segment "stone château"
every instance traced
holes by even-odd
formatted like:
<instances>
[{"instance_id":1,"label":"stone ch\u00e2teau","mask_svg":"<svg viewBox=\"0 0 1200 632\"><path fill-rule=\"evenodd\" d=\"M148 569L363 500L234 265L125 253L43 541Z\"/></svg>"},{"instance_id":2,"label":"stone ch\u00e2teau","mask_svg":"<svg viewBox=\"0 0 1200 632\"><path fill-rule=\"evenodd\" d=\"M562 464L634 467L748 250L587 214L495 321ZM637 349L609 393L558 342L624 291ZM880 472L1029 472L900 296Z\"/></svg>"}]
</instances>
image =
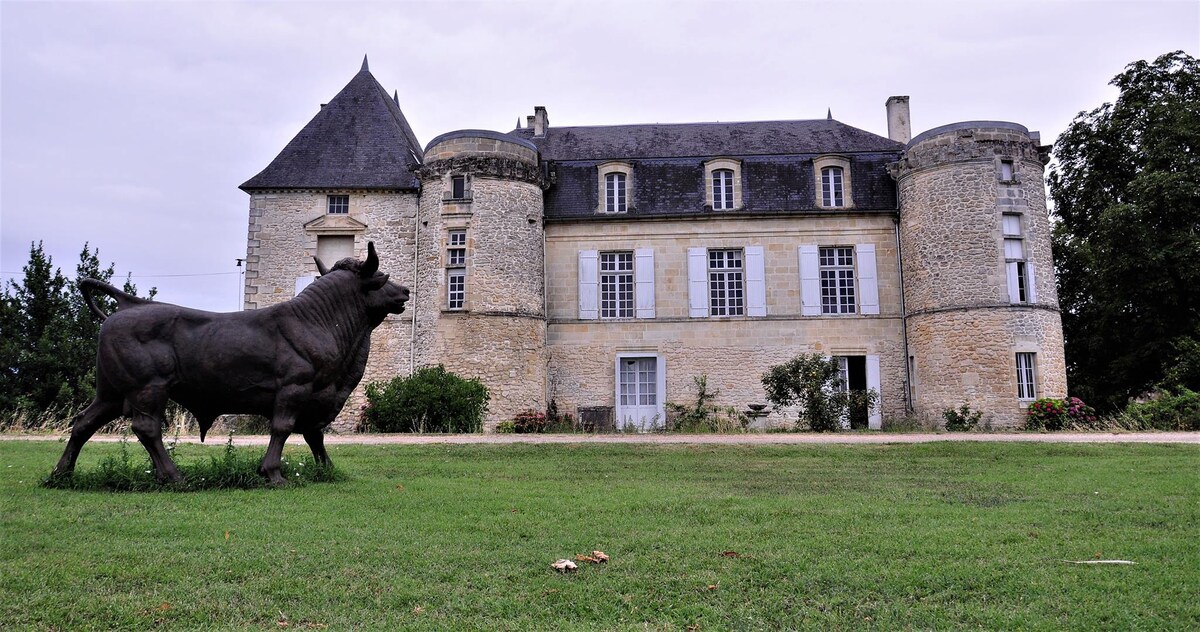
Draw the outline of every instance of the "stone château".
<instances>
[{"instance_id":1,"label":"stone ch\u00e2teau","mask_svg":"<svg viewBox=\"0 0 1200 632\"><path fill-rule=\"evenodd\" d=\"M435 364L483 381L492 393L487 429L523 410L555 408L621 429L646 429L663 424L666 403L694 400L693 376L706 376L723 404L742 409L765 400L760 374L804 351L837 357L849 388L874 388L880 403L851 421L870 428L908 414L936 420L943 409L968 404L1000 426L1017 425L1034 397L1066 395L1062 331L1053 273L1043 171L1049 149L1034 132L1010 122L973 121L941 126L911 138L908 96L886 100L888 139L827 118L762 122L553 127L543 106L509 133L460 129L419 144L398 103L372 76L365 60L361 69L264 170L240 186L250 195L245 309L257 309L289 299L317 275L313 255L330 264L345 256L364 257L367 241L375 242L385 270L413 292L409 309L376 330L364 384ZM336 427L353 428L364 400L360 390L343 411ZM784 422L784 411L770 411L765 423Z\"/></svg>"}]
</instances>

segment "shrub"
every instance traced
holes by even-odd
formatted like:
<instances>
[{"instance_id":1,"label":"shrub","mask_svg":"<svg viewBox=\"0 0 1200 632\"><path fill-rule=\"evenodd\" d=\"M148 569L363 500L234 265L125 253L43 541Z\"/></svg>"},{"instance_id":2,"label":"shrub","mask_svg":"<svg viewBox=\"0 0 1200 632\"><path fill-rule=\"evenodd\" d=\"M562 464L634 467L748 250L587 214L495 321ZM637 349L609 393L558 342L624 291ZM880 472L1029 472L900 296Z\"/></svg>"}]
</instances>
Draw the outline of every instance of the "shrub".
<instances>
[{"instance_id":1,"label":"shrub","mask_svg":"<svg viewBox=\"0 0 1200 632\"><path fill-rule=\"evenodd\" d=\"M519 413L511 420L514 433L529 434L546 432L553 421L547 414L530 409Z\"/></svg>"},{"instance_id":2,"label":"shrub","mask_svg":"<svg viewBox=\"0 0 1200 632\"><path fill-rule=\"evenodd\" d=\"M465 379L439 365L432 367L422 367L407 377L397 377L387 382L371 382L366 389L368 404L363 413L366 426L375 432L480 432L490 396L486 387L478 379Z\"/></svg>"},{"instance_id":3,"label":"shrub","mask_svg":"<svg viewBox=\"0 0 1200 632\"><path fill-rule=\"evenodd\" d=\"M697 391L697 396L694 404L689 406L670 402L665 403L668 412L666 430L690 433L728 433L745 432L750 420L748 416L731 406L720 406L710 403L720 395L718 390L709 390L706 375L693 376L693 381Z\"/></svg>"},{"instance_id":4,"label":"shrub","mask_svg":"<svg viewBox=\"0 0 1200 632\"><path fill-rule=\"evenodd\" d=\"M945 430L953 432L964 432L974 430L977 426L982 416L982 411L972 411L968 404L965 403L957 410L950 408L944 409L942 414L945 421Z\"/></svg>"},{"instance_id":5,"label":"shrub","mask_svg":"<svg viewBox=\"0 0 1200 632\"><path fill-rule=\"evenodd\" d=\"M806 424L810 430L821 432L841 430L843 419L849 419L851 405L871 407L877 402L878 394L873 390L861 391L856 396L844 390L837 360L814 354L801 354L786 363L772 367L761 377L768 401L777 407L799 405L802 409L799 415L799 421ZM799 422L797 428L803 427Z\"/></svg>"},{"instance_id":6,"label":"shrub","mask_svg":"<svg viewBox=\"0 0 1200 632\"><path fill-rule=\"evenodd\" d=\"M1040 398L1028 405L1025 423L1025 430L1046 430L1053 431L1062 430L1067 424L1066 406L1063 400L1052 398Z\"/></svg>"},{"instance_id":7,"label":"shrub","mask_svg":"<svg viewBox=\"0 0 1200 632\"><path fill-rule=\"evenodd\" d=\"M1123 426L1134 428L1174 431L1200 431L1200 393L1181 387L1172 392L1161 393L1157 398L1144 402L1131 403L1120 416Z\"/></svg>"},{"instance_id":8,"label":"shrub","mask_svg":"<svg viewBox=\"0 0 1200 632\"><path fill-rule=\"evenodd\" d=\"M1067 429L1100 429L1103 424L1092 407L1087 405L1080 399L1075 396L1064 400L1053 398L1040 398L1031 403L1027 410L1025 425L1025 430L1042 430L1055 431Z\"/></svg>"}]
</instances>

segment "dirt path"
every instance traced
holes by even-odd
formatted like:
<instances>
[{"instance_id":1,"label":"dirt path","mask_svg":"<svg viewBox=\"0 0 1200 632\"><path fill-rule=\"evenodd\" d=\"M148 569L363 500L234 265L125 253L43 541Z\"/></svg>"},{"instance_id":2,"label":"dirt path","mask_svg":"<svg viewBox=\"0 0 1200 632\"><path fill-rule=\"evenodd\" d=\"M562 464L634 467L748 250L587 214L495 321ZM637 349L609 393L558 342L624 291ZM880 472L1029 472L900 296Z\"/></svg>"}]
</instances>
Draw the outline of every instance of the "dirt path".
<instances>
[{"instance_id":1,"label":"dirt path","mask_svg":"<svg viewBox=\"0 0 1200 632\"><path fill-rule=\"evenodd\" d=\"M584 443L754 445L922 443L943 441L1066 443L1155 443L1200 444L1200 432L1080 433L914 433L844 432L827 434L803 433L739 434L729 435L649 434L630 435L608 434L552 434L530 435L502 434L413 435L405 434L331 434L326 436L326 445L364 444L371 445L474 444L551 444ZM0 433L0 440L63 441L67 434L16 434ZM264 435L234 435L234 445L266 445L268 437ZM206 444L223 445L228 436L209 435ZM120 441L121 435L97 435L91 441ZM199 443L199 436L185 435L179 438L182 442ZM297 436L292 441L302 445L302 439Z\"/></svg>"}]
</instances>

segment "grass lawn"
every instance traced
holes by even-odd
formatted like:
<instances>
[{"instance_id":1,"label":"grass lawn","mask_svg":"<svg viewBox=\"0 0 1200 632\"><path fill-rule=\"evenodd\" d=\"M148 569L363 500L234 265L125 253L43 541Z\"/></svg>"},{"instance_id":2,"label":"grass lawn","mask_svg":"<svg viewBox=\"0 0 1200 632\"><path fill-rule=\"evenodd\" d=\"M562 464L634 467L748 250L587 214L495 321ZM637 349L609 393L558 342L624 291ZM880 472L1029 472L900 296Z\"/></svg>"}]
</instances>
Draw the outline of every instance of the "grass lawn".
<instances>
[{"instance_id":1,"label":"grass lawn","mask_svg":"<svg viewBox=\"0 0 1200 632\"><path fill-rule=\"evenodd\" d=\"M311 629L793 629L797 628L1198 629L1200 620L1200 446L960 443L784 447L576 445L336 446L329 451L346 480L276 490L112 493L44 489L38 485L62 452L60 442L0 442L0 629L290 628ZM550 570L551 562L595 549L605 551L612 561L565 575ZM94 468L115 444L88 444L79 462L82 469ZM224 448L181 445L178 461L199 460ZM1062 560L1129 559L1136 565L1074 565ZM292 460L308 455L305 447L289 447Z\"/></svg>"}]
</instances>

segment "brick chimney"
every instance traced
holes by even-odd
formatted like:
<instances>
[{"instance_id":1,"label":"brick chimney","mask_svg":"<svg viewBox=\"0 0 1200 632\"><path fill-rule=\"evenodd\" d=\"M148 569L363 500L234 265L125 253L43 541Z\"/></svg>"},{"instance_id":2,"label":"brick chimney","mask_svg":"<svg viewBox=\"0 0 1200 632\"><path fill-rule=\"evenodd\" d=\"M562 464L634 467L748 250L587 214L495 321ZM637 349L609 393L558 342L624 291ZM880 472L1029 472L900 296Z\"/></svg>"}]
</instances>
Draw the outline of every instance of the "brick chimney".
<instances>
[{"instance_id":1,"label":"brick chimney","mask_svg":"<svg viewBox=\"0 0 1200 632\"><path fill-rule=\"evenodd\" d=\"M909 101L909 96L890 96L886 102L888 133L890 139L896 141L907 144L911 139L911 131Z\"/></svg>"}]
</instances>

